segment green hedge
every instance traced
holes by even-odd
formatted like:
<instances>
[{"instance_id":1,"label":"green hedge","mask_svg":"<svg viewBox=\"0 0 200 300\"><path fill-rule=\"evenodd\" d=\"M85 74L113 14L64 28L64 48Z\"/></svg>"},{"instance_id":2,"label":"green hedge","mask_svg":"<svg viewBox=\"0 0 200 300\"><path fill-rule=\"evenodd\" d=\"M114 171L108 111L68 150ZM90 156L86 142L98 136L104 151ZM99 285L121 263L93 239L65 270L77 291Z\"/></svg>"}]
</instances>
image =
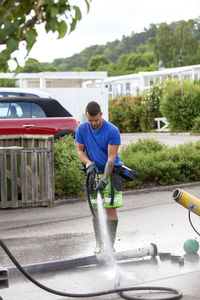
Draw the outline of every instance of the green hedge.
<instances>
[{"instance_id":1,"label":"green hedge","mask_svg":"<svg viewBox=\"0 0 200 300\"><path fill-rule=\"evenodd\" d=\"M154 183L160 185L165 185L191 181L198 181L200 177L200 166L199 162L200 158L200 141L193 144L192 143L188 143L175 147L170 148L164 145L153 139L143 139L145 140L140 140L134 145L122 146L120 153L120 157L124 164L138 171L142 175L134 181L127 184L127 186L132 187L140 187L146 183Z\"/></svg>"},{"instance_id":2,"label":"green hedge","mask_svg":"<svg viewBox=\"0 0 200 300\"><path fill-rule=\"evenodd\" d=\"M200 175L200 141L193 143L186 143L177 147L169 147L153 139L140 139L135 143L121 146L120 153L120 159L125 165L139 172L142 175L132 182L126 183L126 188L141 188L144 184L162 185L175 184L192 181L199 181ZM72 136L68 136L55 141L55 194L58 196L66 195L79 197L84 195L84 184L86 176L83 165L78 158L75 142Z\"/></svg>"},{"instance_id":3,"label":"green hedge","mask_svg":"<svg viewBox=\"0 0 200 300\"><path fill-rule=\"evenodd\" d=\"M121 97L111 100L109 100L109 121L119 128L118 129L121 133L130 132L136 132L141 131L140 128L140 123L141 117L144 113L144 109L142 105L141 106L142 98L143 97L122 96Z\"/></svg>"},{"instance_id":4,"label":"green hedge","mask_svg":"<svg viewBox=\"0 0 200 300\"><path fill-rule=\"evenodd\" d=\"M121 96L115 99L109 101L109 121L117 126L121 133L134 132L144 132L155 131L157 123L153 120L157 117L164 117L168 120L171 131L177 132L184 131L200 132L200 120L199 122L200 114L200 84L198 83L185 80L181 83L178 79L173 81L165 81L162 83L156 84L142 94L135 97L131 96Z\"/></svg>"},{"instance_id":5,"label":"green hedge","mask_svg":"<svg viewBox=\"0 0 200 300\"><path fill-rule=\"evenodd\" d=\"M147 91L140 95L136 96L121 96L117 98L109 100L109 121L118 127L121 133L134 132L146 132L151 131L156 129L156 123L154 120L154 118L162 116L160 109L160 103L163 92L165 85L163 84L156 84Z\"/></svg>"},{"instance_id":6,"label":"green hedge","mask_svg":"<svg viewBox=\"0 0 200 300\"><path fill-rule=\"evenodd\" d=\"M58 196L64 195L73 196L83 196L83 189L85 177L84 168L83 164L80 161L78 157L75 143L74 138L70 135L62 137L54 142L54 163L55 185L55 195Z\"/></svg>"},{"instance_id":7,"label":"green hedge","mask_svg":"<svg viewBox=\"0 0 200 300\"><path fill-rule=\"evenodd\" d=\"M167 87L161 101L160 105L160 109L164 117L169 121L170 127L172 131L191 131L191 130L195 131L197 126L198 120L195 121L196 118L200 117L200 85L193 83L189 81L185 80L181 85L180 81L172 81L167 83Z\"/></svg>"}]
</instances>

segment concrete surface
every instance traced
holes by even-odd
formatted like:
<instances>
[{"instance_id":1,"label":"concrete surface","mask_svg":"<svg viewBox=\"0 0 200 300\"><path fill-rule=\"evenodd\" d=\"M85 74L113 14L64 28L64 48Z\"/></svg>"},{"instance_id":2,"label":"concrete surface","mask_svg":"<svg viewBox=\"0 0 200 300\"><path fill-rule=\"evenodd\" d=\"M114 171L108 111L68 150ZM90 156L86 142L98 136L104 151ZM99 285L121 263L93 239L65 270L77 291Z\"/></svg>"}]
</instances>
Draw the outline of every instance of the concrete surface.
<instances>
[{"instance_id":1,"label":"concrete surface","mask_svg":"<svg viewBox=\"0 0 200 300\"><path fill-rule=\"evenodd\" d=\"M166 286L179 289L184 293L183 299L192 300L199 299L199 286L200 266L199 255L188 256L184 254L183 245L184 241L189 238L200 239L189 224L186 209L173 201L172 196L173 189L171 188L167 191L158 191L124 196L124 206L119 209L119 225L115 250L120 251L146 246L152 243L156 244L159 252L169 252L173 255L185 257L183 266L170 258L162 260L158 255L155 260L149 257L120 264L121 286L143 285ZM90 213L85 202L60 205L51 209L43 208L20 209L14 210L10 209L1 211L0 228L0 234L1 238L22 265L39 263L42 267L43 262L78 258L93 255L94 239ZM113 289L114 277L112 273L106 266L102 267L89 266L80 268L61 270L56 269L49 273L39 272L33 275L44 284L58 290L76 293L88 293L102 290ZM11 279L9 288L0 290L0 294L4 300L32 299L65 299L62 297L47 293L27 281L21 274ZM200 191L199 186L187 187L183 189L200 199ZM0 250L0 260L2 265L8 267L13 265L2 250ZM121 299L117 294L98 297L100 299ZM200 230L199 217L193 214L192 218L196 227Z\"/></svg>"},{"instance_id":2,"label":"concrete surface","mask_svg":"<svg viewBox=\"0 0 200 300\"><path fill-rule=\"evenodd\" d=\"M56 207L50 208L0 209L0 237L20 263L25 266L30 266L29 271L33 271L35 264L39 266L38 271L34 273L34 277L42 283L56 290L73 293L88 293L113 289L116 275L109 265L91 265L80 267L70 268L59 267L59 262L70 261L87 257L93 257L93 251L95 243L90 213L86 201L73 201L69 204L61 200ZM189 238L200 240L199 236L192 229L188 221L188 211L172 200L172 193L176 186L159 189L151 189L134 193L124 193L124 206L118 210L119 222L116 244L116 250L121 251L148 246L151 242L157 245L159 253L166 252L173 255L165 258L159 255L155 258L147 257L139 259L130 259L117 264L118 275L120 274L120 287L138 286L163 286L177 289L183 292L182 300L200 300L199 287L200 267L199 252L195 255L186 255L183 249L183 242ZM47 293L31 283L20 274L11 276L9 288L0 289L0 295L3 300L34 300L67 299L64 297ZM178 186L200 199L200 193L199 182L193 185ZM13 264L2 249L0 249L0 265L9 269L14 269ZM180 140L176 137L171 139L171 134L165 133L160 135L168 145L177 145ZM199 140L199 136L182 135L181 142L194 141ZM118 294L100 296L92 299L121 299ZM199 216L192 214L192 220L196 228L200 231ZM138 135L126 135L123 143L129 143L131 139L142 138ZM52 269L44 272L44 264L48 262L51 266L55 263ZM181 256L185 263L179 263L171 257ZM155 293L147 293L148 299L157 299ZM77 299L91 299L85 296ZM145 294L138 295L138 300ZM160 297L167 296L159 293ZM144 138L150 136L144 135Z\"/></svg>"}]
</instances>

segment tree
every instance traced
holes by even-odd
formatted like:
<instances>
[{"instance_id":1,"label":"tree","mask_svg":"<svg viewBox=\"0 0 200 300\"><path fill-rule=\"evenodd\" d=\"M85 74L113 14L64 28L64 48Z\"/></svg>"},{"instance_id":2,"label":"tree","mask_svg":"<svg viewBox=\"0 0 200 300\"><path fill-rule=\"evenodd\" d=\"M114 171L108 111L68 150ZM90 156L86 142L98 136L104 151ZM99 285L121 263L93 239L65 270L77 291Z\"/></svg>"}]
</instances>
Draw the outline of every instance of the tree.
<instances>
[{"instance_id":1,"label":"tree","mask_svg":"<svg viewBox=\"0 0 200 300\"><path fill-rule=\"evenodd\" d=\"M174 32L176 44L176 48L174 52L174 64L177 65L179 56L182 56L184 65L187 65L192 63L193 57L197 54L199 43L195 36L194 31L194 20L189 20L188 22L181 20L175 30L175 34Z\"/></svg>"},{"instance_id":2,"label":"tree","mask_svg":"<svg viewBox=\"0 0 200 300\"><path fill-rule=\"evenodd\" d=\"M16 71L20 72L19 71L22 73L36 73L46 71L45 67L37 60L33 58L29 58L26 62L24 66L24 67L21 68L21 67Z\"/></svg>"},{"instance_id":3,"label":"tree","mask_svg":"<svg viewBox=\"0 0 200 300\"><path fill-rule=\"evenodd\" d=\"M127 61L127 66L128 64L127 68L128 70L133 71L137 69L139 67L145 67L149 66L149 62L144 57L144 55L140 54L133 53L129 55Z\"/></svg>"},{"instance_id":4,"label":"tree","mask_svg":"<svg viewBox=\"0 0 200 300\"><path fill-rule=\"evenodd\" d=\"M99 70L97 69L103 65L108 65L110 62L108 58L104 55L95 55L97 56L93 56L88 63L88 70L90 71L94 71Z\"/></svg>"},{"instance_id":5,"label":"tree","mask_svg":"<svg viewBox=\"0 0 200 300\"><path fill-rule=\"evenodd\" d=\"M173 50L175 46L174 34L170 26L165 23L161 23L157 30L155 38L151 38L148 40L148 44L149 48L153 50L156 60L157 64L161 59L163 62L165 67L172 67L173 65Z\"/></svg>"},{"instance_id":6,"label":"tree","mask_svg":"<svg viewBox=\"0 0 200 300\"><path fill-rule=\"evenodd\" d=\"M56 0L58 1L50 0L2 0L0 8L0 43L1 47L0 58L0 69L6 70L12 53L19 49L20 43L23 43L28 53L31 49L36 41L37 34L37 24L44 24L47 33L51 31L58 33L58 38L63 38L68 33L72 32L75 28L77 23L82 17L81 9L75 5L70 5L68 1L64 0ZM88 11L89 9L91 0L82 0L86 3Z\"/></svg>"}]
</instances>

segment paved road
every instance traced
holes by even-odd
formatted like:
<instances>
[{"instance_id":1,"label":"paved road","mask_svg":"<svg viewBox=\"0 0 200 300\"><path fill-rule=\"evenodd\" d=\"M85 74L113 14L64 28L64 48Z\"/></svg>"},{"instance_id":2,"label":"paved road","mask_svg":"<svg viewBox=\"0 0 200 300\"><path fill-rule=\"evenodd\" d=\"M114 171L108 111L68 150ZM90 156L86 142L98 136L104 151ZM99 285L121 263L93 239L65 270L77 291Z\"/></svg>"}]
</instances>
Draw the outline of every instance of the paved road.
<instances>
[{"instance_id":1,"label":"paved road","mask_svg":"<svg viewBox=\"0 0 200 300\"><path fill-rule=\"evenodd\" d=\"M152 138L157 140L164 144L165 144L171 147L173 146L177 146L184 143L191 142L193 143L200 140L200 135L192 135L189 133L181 133L177 134L165 133L124 133L126 134L121 134L121 138L122 144L136 143L138 140L139 139Z\"/></svg>"}]
</instances>

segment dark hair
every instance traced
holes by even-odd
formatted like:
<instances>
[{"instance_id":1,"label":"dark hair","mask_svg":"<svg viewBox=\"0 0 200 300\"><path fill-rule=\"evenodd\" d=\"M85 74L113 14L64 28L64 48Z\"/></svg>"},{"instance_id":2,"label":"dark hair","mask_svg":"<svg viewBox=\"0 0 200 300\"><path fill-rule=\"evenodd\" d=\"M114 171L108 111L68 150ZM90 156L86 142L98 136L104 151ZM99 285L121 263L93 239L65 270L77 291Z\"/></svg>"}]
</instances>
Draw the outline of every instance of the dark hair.
<instances>
[{"instance_id":1,"label":"dark hair","mask_svg":"<svg viewBox=\"0 0 200 300\"><path fill-rule=\"evenodd\" d=\"M101 109L100 105L96 102L94 101L92 101L88 103L85 110L85 113L87 113L92 116L94 116L98 114L99 113L101 113Z\"/></svg>"}]
</instances>

